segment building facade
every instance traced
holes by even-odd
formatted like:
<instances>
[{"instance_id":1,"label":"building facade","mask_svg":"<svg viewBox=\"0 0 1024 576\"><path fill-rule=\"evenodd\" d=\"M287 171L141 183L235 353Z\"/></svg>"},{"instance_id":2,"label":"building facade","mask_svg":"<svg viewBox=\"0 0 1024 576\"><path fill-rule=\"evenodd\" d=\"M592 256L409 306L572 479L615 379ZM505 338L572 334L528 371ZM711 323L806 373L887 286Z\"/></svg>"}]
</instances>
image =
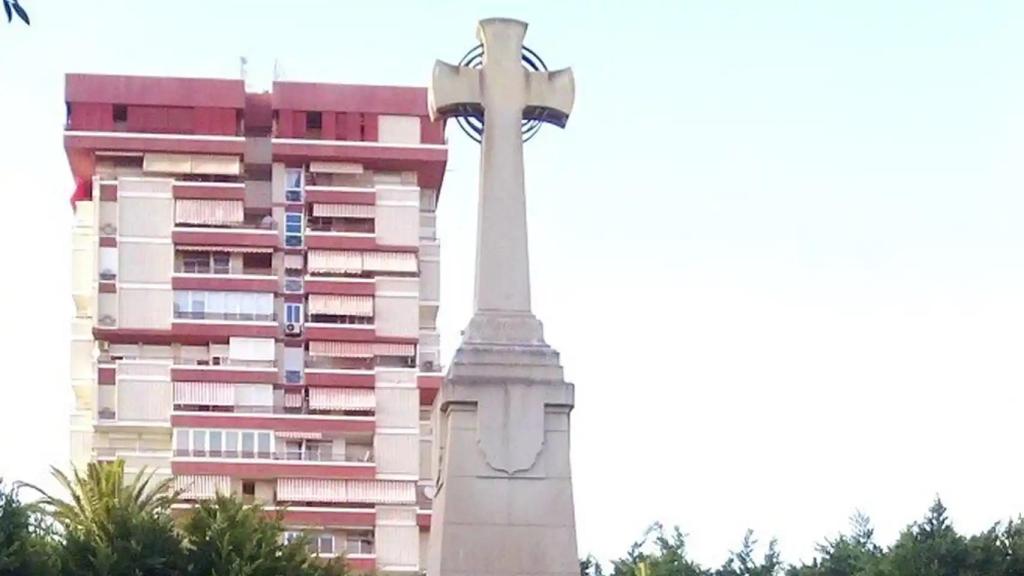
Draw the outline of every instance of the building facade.
<instances>
[{"instance_id":1,"label":"building facade","mask_svg":"<svg viewBox=\"0 0 1024 576\"><path fill-rule=\"evenodd\" d=\"M270 93L246 93L242 80L165 78L68 74L65 149L78 186L74 195L72 374L75 408L72 418L72 455L76 466L92 460L123 459L130 474L147 468L161 477L173 476L187 503L228 491L272 509L282 508L289 531L309 533L319 555L346 555L354 568L397 573L421 571L430 523L430 406L442 380L436 319L439 297L439 246L435 231L435 212L447 158L442 125L428 120L426 89L415 88L275 82Z\"/></svg>"}]
</instances>

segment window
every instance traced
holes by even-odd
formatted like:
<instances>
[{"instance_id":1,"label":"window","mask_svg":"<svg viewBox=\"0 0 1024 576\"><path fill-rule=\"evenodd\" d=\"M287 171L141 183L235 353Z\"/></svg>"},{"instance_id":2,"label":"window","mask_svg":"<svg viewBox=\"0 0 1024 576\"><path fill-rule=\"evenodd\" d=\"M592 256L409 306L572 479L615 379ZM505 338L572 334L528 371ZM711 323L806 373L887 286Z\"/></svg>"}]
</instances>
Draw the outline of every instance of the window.
<instances>
[{"instance_id":1,"label":"window","mask_svg":"<svg viewBox=\"0 0 1024 576\"><path fill-rule=\"evenodd\" d=\"M212 457L223 457L223 431L209 431L209 455Z\"/></svg>"},{"instance_id":2,"label":"window","mask_svg":"<svg viewBox=\"0 0 1024 576\"><path fill-rule=\"evenodd\" d=\"M227 431L225 434L225 457L237 457L238 453L238 449L239 433L236 431Z\"/></svg>"},{"instance_id":3,"label":"window","mask_svg":"<svg viewBox=\"0 0 1024 576\"><path fill-rule=\"evenodd\" d=\"M303 533L296 531L286 531L283 535L283 540L286 545L288 545L296 541L301 539Z\"/></svg>"},{"instance_id":4,"label":"window","mask_svg":"<svg viewBox=\"0 0 1024 576\"><path fill-rule=\"evenodd\" d=\"M242 432L241 435L242 445L242 451L241 458L253 458L255 455L255 432Z\"/></svg>"},{"instance_id":5,"label":"window","mask_svg":"<svg viewBox=\"0 0 1024 576\"><path fill-rule=\"evenodd\" d=\"M332 447L332 442L318 441L306 441L305 446L305 454L304 459L310 461L328 461L331 459Z\"/></svg>"},{"instance_id":6,"label":"window","mask_svg":"<svg viewBox=\"0 0 1024 576\"><path fill-rule=\"evenodd\" d=\"M373 536L371 532L351 532L346 535L345 550L345 554L374 554Z\"/></svg>"},{"instance_id":7,"label":"window","mask_svg":"<svg viewBox=\"0 0 1024 576\"><path fill-rule=\"evenodd\" d=\"M251 320L266 321L273 320L274 295L270 293L242 292L185 291L175 291L175 318L235 320Z\"/></svg>"},{"instance_id":8,"label":"window","mask_svg":"<svg viewBox=\"0 0 1024 576\"><path fill-rule=\"evenodd\" d=\"M126 123L128 118L128 113L126 105L113 105L113 121L115 124Z\"/></svg>"},{"instance_id":9,"label":"window","mask_svg":"<svg viewBox=\"0 0 1024 576\"><path fill-rule=\"evenodd\" d=\"M244 503L248 504L253 502L255 498L255 481L242 480L242 499Z\"/></svg>"},{"instance_id":10,"label":"window","mask_svg":"<svg viewBox=\"0 0 1024 576\"><path fill-rule=\"evenodd\" d=\"M182 264L182 272L187 273L209 273L210 269L210 254L207 252L187 252L183 255Z\"/></svg>"},{"instance_id":11,"label":"window","mask_svg":"<svg viewBox=\"0 0 1024 576\"><path fill-rule=\"evenodd\" d=\"M206 456L206 444L207 434L206 430L193 430L193 448L192 452L194 456Z\"/></svg>"},{"instance_id":12,"label":"window","mask_svg":"<svg viewBox=\"0 0 1024 576\"><path fill-rule=\"evenodd\" d=\"M302 323L302 305L295 303L285 303L285 309L286 323Z\"/></svg>"},{"instance_id":13,"label":"window","mask_svg":"<svg viewBox=\"0 0 1024 576\"><path fill-rule=\"evenodd\" d=\"M189 455L190 435L190 430L186 429L178 429L175 433L175 450L178 455Z\"/></svg>"},{"instance_id":14,"label":"window","mask_svg":"<svg viewBox=\"0 0 1024 576\"><path fill-rule=\"evenodd\" d=\"M300 213L286 213L285 218L285 247L301 247L303 244L302 236L303 228L303 215Z\"/></svg>"},{"instance_id":15,"label":"window","mask_svg":"<svg viewBox=\"0 0 1024 576\"><path fill-rule=\"evenodd\" d=\"M242 259L243 271L249 274L257 274L270 275L272 272L272 253L254 253L252 254L244 254Z\"/></svg>"},{"instance_id":16,"label":"window","mask_svg":"<svg viewBox=\"0 0 1024 576\"><path fill-rule=\"evenodd\" d=\"M214 274L230 274L230 254L226 252L214 252L211 257L212 263L212 269Z\"/></svg>"},{"instance_id":17,"label":"window","mask_svg":"<svg viewBox=\"0 0 1024 576\"><path fill-rule=\"evenodd\" d=\"M303 174L304 172L302 168L286 168L286 182L285 184L286 190L301 190L303 187Z\"/></svg>"},{"instance_id":18,"label":"window","mask_svg":"<svg viewBox=\"0 0 1024 576\"><path fill-rule=\"evenodd\" d=\"M258 451L257 458L271 458L271 436L270 432L259 432L257 435L257 447Z\"/></svg>"},{"instance_id":19,"label":"window","mask_svg":"<svg viewBox=\"0 0 1024 576\"><path fill-rule=\"evenodd\" d=\"M322 112L306 112L306 127L307 131L314 130L322 130Z\"/></svg>"},{"instance_id":20,"label":"window","mask_svg":"<svg viewBox=\"0 0 1024 576\"><path fill-rule=\"evenodd\" d=\"M311 553L321 555L334 555L334 537L330 534L319 534L310 540L310 549Z\"/></svg>"},{"instance_id":21,"label":"window","mask_svg":"<svg viewBox=\"0 0 1024 576\"><path fill-rule=\"evenodd\" d=\"M285 442L285 460L302 460L302 440L289 440Z\"/></svg>"}]
</instances>

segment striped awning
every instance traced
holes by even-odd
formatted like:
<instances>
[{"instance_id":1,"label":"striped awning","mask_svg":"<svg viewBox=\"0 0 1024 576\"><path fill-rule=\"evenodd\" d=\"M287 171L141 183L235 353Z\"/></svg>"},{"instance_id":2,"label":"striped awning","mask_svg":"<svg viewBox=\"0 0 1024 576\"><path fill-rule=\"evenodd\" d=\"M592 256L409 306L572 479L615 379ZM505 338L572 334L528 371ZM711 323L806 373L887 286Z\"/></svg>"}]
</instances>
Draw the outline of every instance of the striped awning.
<instances>
[{"instance_id":1,"label":"striped awning","mask_svg":"<svg viewBox=\"0 0 1024 576\"><path fill-rule=\"evenodd\" d=\"M368 358L373 357L373 347L372 343L362 343L331 341L311 341L309 344L309 351L311 355L318 356L324 356L342 358Z\"/></svg>"},{"instance_id":2,"label":"striped awning","mask_svg":"<svg viewBox=\"0 0 1024 576\"><path fill-rule=\"evenodd\" d=\"M373 347L374 355L379 356L389 356L408 357L415 356L415 345L411 344L381 343L374 343Z\"/></svg>"},{"instance_id":3,"label":"striped awning","mask_svg":"<svg viewBox=\"0 0 1024 576\"><path fill-rule=\"evenodd\" d=\"M276 497L278 501L296 501L301 502L305 501L331 503L343 503L347 501L347 484L346 480L330 479L286 478L279 478L277 482Z\"/></svg>"},{"instance_id":4,"label":"striped awning","mask_svg":"<svg viewBox=\"0 0 1024 576\"><path fill-rule=\"evenodd\" d=\"M327 341L310 341L309 346L310 355L343 358L367 358L375 356L396 356L407 357L415 355L415 345L409 344Z\"/></svg>"},{"instance_id":5,"label":"striped awning","mask_svg":"<svg viewBox=\"0 0 1024 576\"><path fill-rule=\"evenodd\" d=\"M410 482L372 480L348 481L347 490L348 502L355 503L382 504L389 504L416 503L416 482Z\"/></svg>"},{"instance_id":6,"label":"striped awning","mask_svg":"<svg viewBox=\"0 0 1024 576\"><path fill-rule=\"evenodd\" d=\"M414 273L418 271L417 258L415 253L407 252L362 252L363 260L363 268L368 271L391 272L407 272Z\"/></svg>"},{"instance_id":7,"label":"striped awning","mask_svg":"<svg viewBox=\"0 0 1024 576\"><path fill-rule=\"evenodd\" d=\"M234 385L230 383L210 382L174 382L174 403L185 405L218 406L233 406L235 402L234 391Z\"/></svg>"},{"instance_id":8,"label":"striped awning","mask_svg":"<svg viewBox=\"0 0 1024 576\"><path fill-rule=\"evenodd\" d=\"M322 433L318 432L283 431L275 431L275 435L277 438L298 440L318 440L323 438Z\"/></svg>"},{"instance_id":9,"label":"striped awning","mask_svg":"<svg viewBox=\"0 0 1024 576\"><path fill-rule=\"evenodd\" d=\"M301 408L303 404L303 394L300 392L286 392L284 395L284 406L287 408Z\"/></svg>"},{"instance_id":10,"label":"striped awning","mask_svg":"<svg viewBox=\"0 0 1024 576\"><path fill-rule=\"evenodd\" d=\"M359 163L346 162L312 161L309 165L309 171L315 173L344 174L362 174L364 171L363 165Z\"/></svg>"},{"instance_id":11,"label":"striped awning","mask_svg":"<svg viewBox=\"0 0 1024 576\"><path fill-rule=\"evenodd\" d=\"M376 401L374 389L336 388L326 388L310 387L309 392L309 408L316 410L336 410L371 411L375 409Z\"/></svg>"},{"instance_id":12,"label":"striped awning","mask_svg":"<svg viewBox=\"0 0 1024 576\"><path fill-rule=\"evenodd\" d=\"M277 501L341 503L386 504L414 504L416 500L416 482L372 480L311 479L301 478L278 478L276 491Z\"/></svg>"},{"instance_id":13,"label":"striped awning","mask_svg":"<svg viewBox=\"0 0 1024 576\"><path fill-rule=\"evenodd\" d=\"M214 246L192 245L176 245L175 248L180 251L199 252L223 252L227 253L231 252L244 254L249 253L256 254L273 253L275 249L267 247L237 246Z\"/></svg>"},{"instance_id":14,"label":"striped awning","mask_svg":"<svg viewBox=\"0 0 1024 576\"><path fill-rule=\"evenodd\" d=\"M244 202L239 200L184 199L176 199L175 204L175 222L179 224L223 225L239 224L244 221Z\"/></svg>"},{"instance_id":15,"label":"striped awning","mask_svg":"<svg viewBox=\"0 0 1024 576\"><path fill-rule=\"evenodd\" d=\"M356 296L338 295L310 294L308 302L308 310L310 314L321 314L328 315L372 317L374 308L374 298L370 296Z\"/></svg>"},{"instance_id":16,"label":"striped awning","mask_svg":"<svg viewBox=\"0 0 1024 576\"><path fill-rule=\"evenodd\" d=\"M310 272L345 273L359 273L363 271L363 260L361 252L347 251L320 250L314 249L308 251L308 268Z\"/></svg>"},{"instance_id":17,"label":"striped awning","mask_svg":"<svg viewBox=\"0 0 1024 576\"><path fill-rule=\"evenodd\" d=\"M227 476L203 475L179 475L174 477L174 484L176 489L183 491L181 497L185 499L210 499L215 498L218 493L229 495L231 494L231 478Z\"/></svg>"},{"instance_id":18,"label":"striped awning","mask_svg":"<svg viewBox=\"0 0 1024 576\"><path fill-rule=\"evenodd\" d=\"M346 204L332 204L314 203L312 214L315 217L353 218L374 218L375 214L375 205Z\"/></svg>"}]
</instances>

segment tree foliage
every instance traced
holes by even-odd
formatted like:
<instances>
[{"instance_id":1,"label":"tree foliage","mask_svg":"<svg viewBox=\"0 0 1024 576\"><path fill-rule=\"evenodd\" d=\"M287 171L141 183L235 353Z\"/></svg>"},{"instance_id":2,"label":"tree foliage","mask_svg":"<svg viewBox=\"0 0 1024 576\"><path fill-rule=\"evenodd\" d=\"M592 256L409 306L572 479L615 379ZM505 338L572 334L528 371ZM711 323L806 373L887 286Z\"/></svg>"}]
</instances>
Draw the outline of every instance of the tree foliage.
<instances>
[{"instance_id":1,"label":"tree foliage","mask_svg":"<svg viewBox=\"0 0 1024 576\"><path fill-rule=\"evenodd\" d=\"M61 529L62 541L61 557L62 573L70 576L140 574L159 576L180 574L185 565L184 549L174 529L170 509L177 496L171 489L171 481L153 482L152 474L140 473L130 482L126 482L123 460L112 463L90 463L83 474L75 470L70 477L55 468L52 474L67 494L64 498L52 495L34 486L41 496L40 504Z\"/></svg>"},{"instance_id":2,"label":"tree foliage","mask_svg":"<svg viewBox=\"0 0 1024 576\"><path fill-rule=\"evenodd\" d=\"M612 576L935 576L1024 576L1024 518L1002 522L979 534L967 537L956 532L940 499L936 499L923 519L909 525L891 546L884 548L878 544L869 518L858 511L850 519L850 533L827 539L816 548L817 556L808 563L785 566L775 540L760 548L753 533L748 531L735 551L731 552L719 568L706 568L686 556L685 535L677 527L667 532L661 524L653 524L640 540L633 543L622 557L611 561ZM601 565L591 556L581 562L581 576L603 576Z\"/></svg>"},{"instance_id":3,"label":"tree foliage","mask_svg":"<svg viewBox=\"0 0 1024 576\"><path fill-rule=\"evenodd\" d=\"M24 504L19 497L17 487L7 487L0 479L0 576L10 576L28 574L43 576L56 575L58 571L55 543L50 528L45 519L34 507Z\"/></svg>"},{"instance_id":4,"label":"tree foliage","mask_svg":"<svg viewBox=\"0 0 1024 576\"><path fill-rule=\"evenodd\" d=\"M27 12L20 4L18 0L2 0L5 14L8 23L12 22L15 15L28 26L31 23Z\"/></svg>"},{"instance_id":5,"label":"tree foliage","mask_svg":"<svg viewBox=\"0 0 1024 576\"><path fill-rule=\"evenodd\" d=\"M345 573L343 562L334 561L324 564L314 560L308 552L308 543L303 537L286 544L282 539L284 530L280 517L268 517L258 504L246 505L235 498L221 495L214 500L201 503L182 525L182 532L188 548L188 573L224 576L315 576Z\"/></svg>"}]
</instances>

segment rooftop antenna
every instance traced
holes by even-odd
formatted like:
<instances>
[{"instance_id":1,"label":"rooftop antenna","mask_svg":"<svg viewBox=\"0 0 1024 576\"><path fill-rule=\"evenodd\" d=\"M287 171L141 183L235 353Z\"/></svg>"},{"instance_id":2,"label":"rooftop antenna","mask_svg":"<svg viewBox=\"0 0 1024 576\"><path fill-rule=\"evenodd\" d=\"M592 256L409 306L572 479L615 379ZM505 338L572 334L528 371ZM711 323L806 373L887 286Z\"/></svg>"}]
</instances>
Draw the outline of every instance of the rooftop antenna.
<instances>
[{"instance_id":1,"label":"rooftop antenna","mask_svg":"<svg viewBox=\"0 0 1024 576\"><path fill-rule=\"evenodd\" d=\"M282 72L277 58L274 59L273 74L273 81L279 81L282 73Z\"/></svg>"},{"instance_id":2,"label":"rooftop antenna","mask_svg":"<svg viewBox=\"0 0 1024 576\"><path fill-rule=\"evenodd\" d=\"M239 56L240 68L240 76L243 81L247 80L247 69L248 59L244 56Z\"/></svg>"}]
</instances>

